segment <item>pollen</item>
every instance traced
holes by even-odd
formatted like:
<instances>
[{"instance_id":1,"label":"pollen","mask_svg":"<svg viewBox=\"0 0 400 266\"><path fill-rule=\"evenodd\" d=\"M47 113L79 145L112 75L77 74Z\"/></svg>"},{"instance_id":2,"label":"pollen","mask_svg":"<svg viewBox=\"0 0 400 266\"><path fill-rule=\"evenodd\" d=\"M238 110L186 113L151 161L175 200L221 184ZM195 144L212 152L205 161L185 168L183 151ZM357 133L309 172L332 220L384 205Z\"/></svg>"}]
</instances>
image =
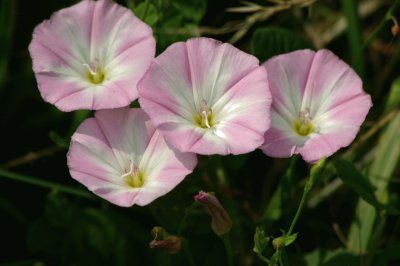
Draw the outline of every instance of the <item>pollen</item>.
<instances>
[{"instance_id":1,"label":"pollen","mask_svg":"<svg viewBox=\"0 0 400 266\"><path fill-rule=\"evenodd\" d=\"M124 180L126 185L131 188L139 188L143 187L146 181L145 175L144 175L142 171L138 171L136 172L131 174L127 176L125 176Z\"/></svg>"}]
</instances>

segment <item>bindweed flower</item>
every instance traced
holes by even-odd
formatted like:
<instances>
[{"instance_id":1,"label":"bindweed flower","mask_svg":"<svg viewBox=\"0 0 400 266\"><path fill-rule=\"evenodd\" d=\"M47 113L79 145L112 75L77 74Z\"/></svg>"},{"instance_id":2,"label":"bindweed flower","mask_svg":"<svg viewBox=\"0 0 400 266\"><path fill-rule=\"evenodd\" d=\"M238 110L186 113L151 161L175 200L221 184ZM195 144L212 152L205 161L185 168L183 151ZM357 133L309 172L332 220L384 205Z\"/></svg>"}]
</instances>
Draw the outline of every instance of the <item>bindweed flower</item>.
<instances>
[{"instance_id":1,"label":"bindweed flower","mask_svg":"<svg viewBox=\"0 0 400 266\"><path fill-rule=\"evenodd\" d=\"M349 66L328 50L321 50L317 52L309 50L302 50L274 57L263 64L269 75L269 84L273 99L271 111L271 128L265 133L265 142L261 148L267 155L274 157L289 157L295 154L299 154L308 162L315 162L323 157L330 156L340 148L349 145L354 139L372 104L370 96L363 91L361 79Z\"/></svg>"},{"instance_id":2,"label":"bindweed flower","mask_svg":"<svg viewBox=\"0 0 400 266\"><path fill-rule=\"evenodd\" d=\"M165 142L159 131L155 129L148 116L140 109L119 108L119 109L97 111L94 118L86 119L79 127L72 137L70 148L67 157L71 176L99 196L117 205L126 207L136 204L142 206L167 193L179 183L192 171L196 164L196 154L184 154L170 148Z\"/></svg>"},{"instance_id":3,"label":"bindweed flower","mask_svg":"<svg viewBox=\"0 0 400 266\"><path fill-rule=\"evenodd\" d=\"M201 191L193 198L198 202L205 206L212 218L211 227L215 234L221 236L229 232L232 226L232 221L229 215L224 208L220 203L213 193L210 193Z\"/></svg>"},{"instance_id":4,"label":"bindweed flower","mask_svg":"<svg viewBox=\"0 0 400 266\"><path fill-rule=\"evenodd\" d=\"M164 136L167 142L182 152L193 152L206 155L215 154L240 154L249 152L259 147L263 142L263 136L269 125L269 110L271 101L266 72L255 57L245 53L226 43L222 43L208 38L194 38L184 42L175 43L155 59L138 86L140 106L147 112Z\"/></svg>"},{"instance_id":5,"label":"bindweed flower","mask_svg":"<svg viewBox=\"0 0 400 266\"><path fill-rule=\"evenodd\" d=\"M115 3L111 0L84 0L77 4L54 13L50 19L43 22L35 28L29 49L33 62L33 67L40 92L44 100L55 105L62 111L70 111L80 109L91 109L95 110L127 106L138 97L136 85L150 65L155 53L155 41L153 37L151 28L134 16L130 10Z\"/></svg>"}]
</instances>

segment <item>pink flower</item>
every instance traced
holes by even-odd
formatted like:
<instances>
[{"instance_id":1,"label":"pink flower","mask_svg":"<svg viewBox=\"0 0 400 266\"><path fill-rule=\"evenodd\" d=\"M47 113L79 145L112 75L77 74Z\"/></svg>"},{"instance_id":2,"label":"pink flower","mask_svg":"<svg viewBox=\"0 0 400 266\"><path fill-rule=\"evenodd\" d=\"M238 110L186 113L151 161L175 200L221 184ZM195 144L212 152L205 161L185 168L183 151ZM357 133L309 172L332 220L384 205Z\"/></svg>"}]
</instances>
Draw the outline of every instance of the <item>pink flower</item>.
<instances>
[{"instance_id":1,"label":"pink flower","mask_svg":"<svg viewBox=\"0 0 400 266\"><path fill-rule=\"evenodd\" d=\"M361 79L357 75L349 66L328 50L321 50L317 52L309 50L302 50L274 57L263 64L269 75L269 84L273 99L271 114L271 128L265 133L265 142L261 148L267 155L274 157L289 157L295 154L300 154L307 162L315 162L323 157L330 156L340 148L347 146L353 141L372 104L370 96L363 91Z\"/></svg>"},{"instance_id":2,"label":"pink flower","mask_svg":"<svg viewBox=\"0 0 400 266\"><path fill-rule=\"evenodd\" d=\"M194 152L200 154L239 154L249 152L259 147L263 142L263 136L269 125L269 110L271 101L266 72L256 58L237 49L231 45L207 38L195 38L188 41L173 44L163 53L155 59L138 86L140 103L142 107L149 115L168 142L182 152Z\"/></svg>"},{"instance_id":3,"label":"pink flower","mask_svg":"<svg viewBox=\"0 0 400 266\"><path fill-rule=\"evenodd\" d=\"M184 154L170 148L165 142L159 131L155 129L148 116L140 109L119 108L119 109L97 111L94 118L89 118L82 123L72 137L72 141L68 154L68 166L72 177L86 186L97 195L117 205L126 207L136 204L142 206L167 193L183 180L185 176L191 173L196 164L196 154Z\"/></svg>"},{"instance_id":4,"label":"pink flower","mask_svg":"<svg viewBox=\"0 0 400 266\"><path fill-rule=\"evenodd\" d=\"M155 41L153 37L151 28L134 16L130 10L119 5L110 0L101 0L95 1L85 0L73 6L54 13L50 19L43 22L35 28L29 49L33 62L33 67L40 92L44 100L55 105L62 111L70 111L80 109L94 109L94 110L127 106L138 97L136 87L138 82L150 65L155 53Z\"/></svg>"}]
</instances>

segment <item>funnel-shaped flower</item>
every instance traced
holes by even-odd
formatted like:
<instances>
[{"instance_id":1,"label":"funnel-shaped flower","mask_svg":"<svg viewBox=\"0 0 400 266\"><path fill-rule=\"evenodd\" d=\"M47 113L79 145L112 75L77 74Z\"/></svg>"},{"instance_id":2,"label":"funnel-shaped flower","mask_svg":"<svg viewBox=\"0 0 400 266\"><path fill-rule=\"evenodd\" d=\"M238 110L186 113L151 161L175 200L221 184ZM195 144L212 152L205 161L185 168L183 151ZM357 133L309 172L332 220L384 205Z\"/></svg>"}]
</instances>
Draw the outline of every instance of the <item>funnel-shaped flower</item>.
<instances>
[{"instance_id":1,"label":"funnel-shaped flower","mask_svg":"<svg viewBox=\"0 0 400 266\"><path fill-rule=\"evenodd\" d=\"M140 103L142 107L149 115L168 142L179 150L185 152L194 152L200 154L239 154L249 152L259 147L263 142L263 136L269 125L269 110L271 101L266 72L256 58L237 49L229 44L223 43L207 38L196 38L188 41L173 44L163 53L155 59L138 86Z\"/></svg>"},{"instance_id":2,"label":"funnel-shaped flower","mask_svg":"<svg viewBox=\"0 0 400 266\"><path fill-rule=\"evenodd\" d=\"M50 20L46 20L35 28L29 49L33 62L33 67L40 92L44 100L53 104L63 111L70 111L78 109L94 109L94 110L127 106L137 97L137 83L150 65L155 53L155 41L153 37L151 28L134 16L130 10L119 5L110 0L84 0L71 7L63 9L53 14Z\"/></svg>"},{"instance_id":3,"label":"funnel-shaped flower","mask_svg":"<svg viewBox=\"0 0 400 266\"><path fill-rule=\"evenodd\" d=\"M159 131L155 129L148 116L140 109L119 108L119 109L97 111L94 118L89 118L82 123L72 137L72 141L68 154L68 165L72 177L86 186L97 195L119 206L145 205L170 191L192 171L196 163L196 156L192 154L184 154L170 148L165 142Z\"/></svg>"},{"instance_id":4,"label":"funnel-shaped flower","mask_svg":"<svg viewBox=\"0 0 400 266\"><path fill-rule=\"evenodd\" d=\"M354 139L372 104L370 96L363 91L361 79L357 75L349 66L328 50L321 50L317 52L309 50L298 51L274 57L263 64L269 74L269 84L273 99L271 114L271 128L265 133L265 142L261 148L267 155L274 157L289 157L295 154L300 154L307 162L314 162L324 157L330 156L340 148L349 145Z\"/></svg>"}]
</instances>

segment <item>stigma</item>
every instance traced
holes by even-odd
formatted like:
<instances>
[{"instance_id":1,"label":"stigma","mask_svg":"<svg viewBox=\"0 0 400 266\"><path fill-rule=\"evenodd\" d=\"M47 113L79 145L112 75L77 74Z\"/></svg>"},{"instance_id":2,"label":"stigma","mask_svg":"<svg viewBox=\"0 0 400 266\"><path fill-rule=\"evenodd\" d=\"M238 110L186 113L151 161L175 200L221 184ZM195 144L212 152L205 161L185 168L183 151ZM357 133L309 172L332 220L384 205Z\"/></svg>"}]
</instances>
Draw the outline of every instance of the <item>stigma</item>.
<instances>
[{"instance_id":1,"label":"stigma","mask_svg":"<svg viewBox=\"0 0 400 266\"><path fill-rule=\"evenodd\" d=\"M85 63L82 65L86 68L87 74L86 72L86 77L89 82L96 85L102 83L105 79L105 73L103 69L101 67L100 63L98 59L96 59L92 62L88 64L86 63Z\"/></svg>"},{"instance_id":2,"label":"stigma","mask_svg":"<svg viewBox=\"0 0 400 266\"><path fill-rule=\"evenodd\" d=\"M305 137L315 132L316 132L316 128L312 121L308 107L304 110L299 112L299 118L294 121L293 126L295 133L303 137Z\"/></svg>"},{"instance_id":3,"label":"stigma","mask_svg":"<svg viewBox=\"0 0 400 266\"><path fill-rule=\"evenodd\" d=\"M205 129L209 129L213 127L215 123L214 122L214 116L211 108L209 106L208 108L207 102L203 99L200 106L198 113L195 116L195 121L196 125L200 127Z\"/></svg>"}]
</instances>

